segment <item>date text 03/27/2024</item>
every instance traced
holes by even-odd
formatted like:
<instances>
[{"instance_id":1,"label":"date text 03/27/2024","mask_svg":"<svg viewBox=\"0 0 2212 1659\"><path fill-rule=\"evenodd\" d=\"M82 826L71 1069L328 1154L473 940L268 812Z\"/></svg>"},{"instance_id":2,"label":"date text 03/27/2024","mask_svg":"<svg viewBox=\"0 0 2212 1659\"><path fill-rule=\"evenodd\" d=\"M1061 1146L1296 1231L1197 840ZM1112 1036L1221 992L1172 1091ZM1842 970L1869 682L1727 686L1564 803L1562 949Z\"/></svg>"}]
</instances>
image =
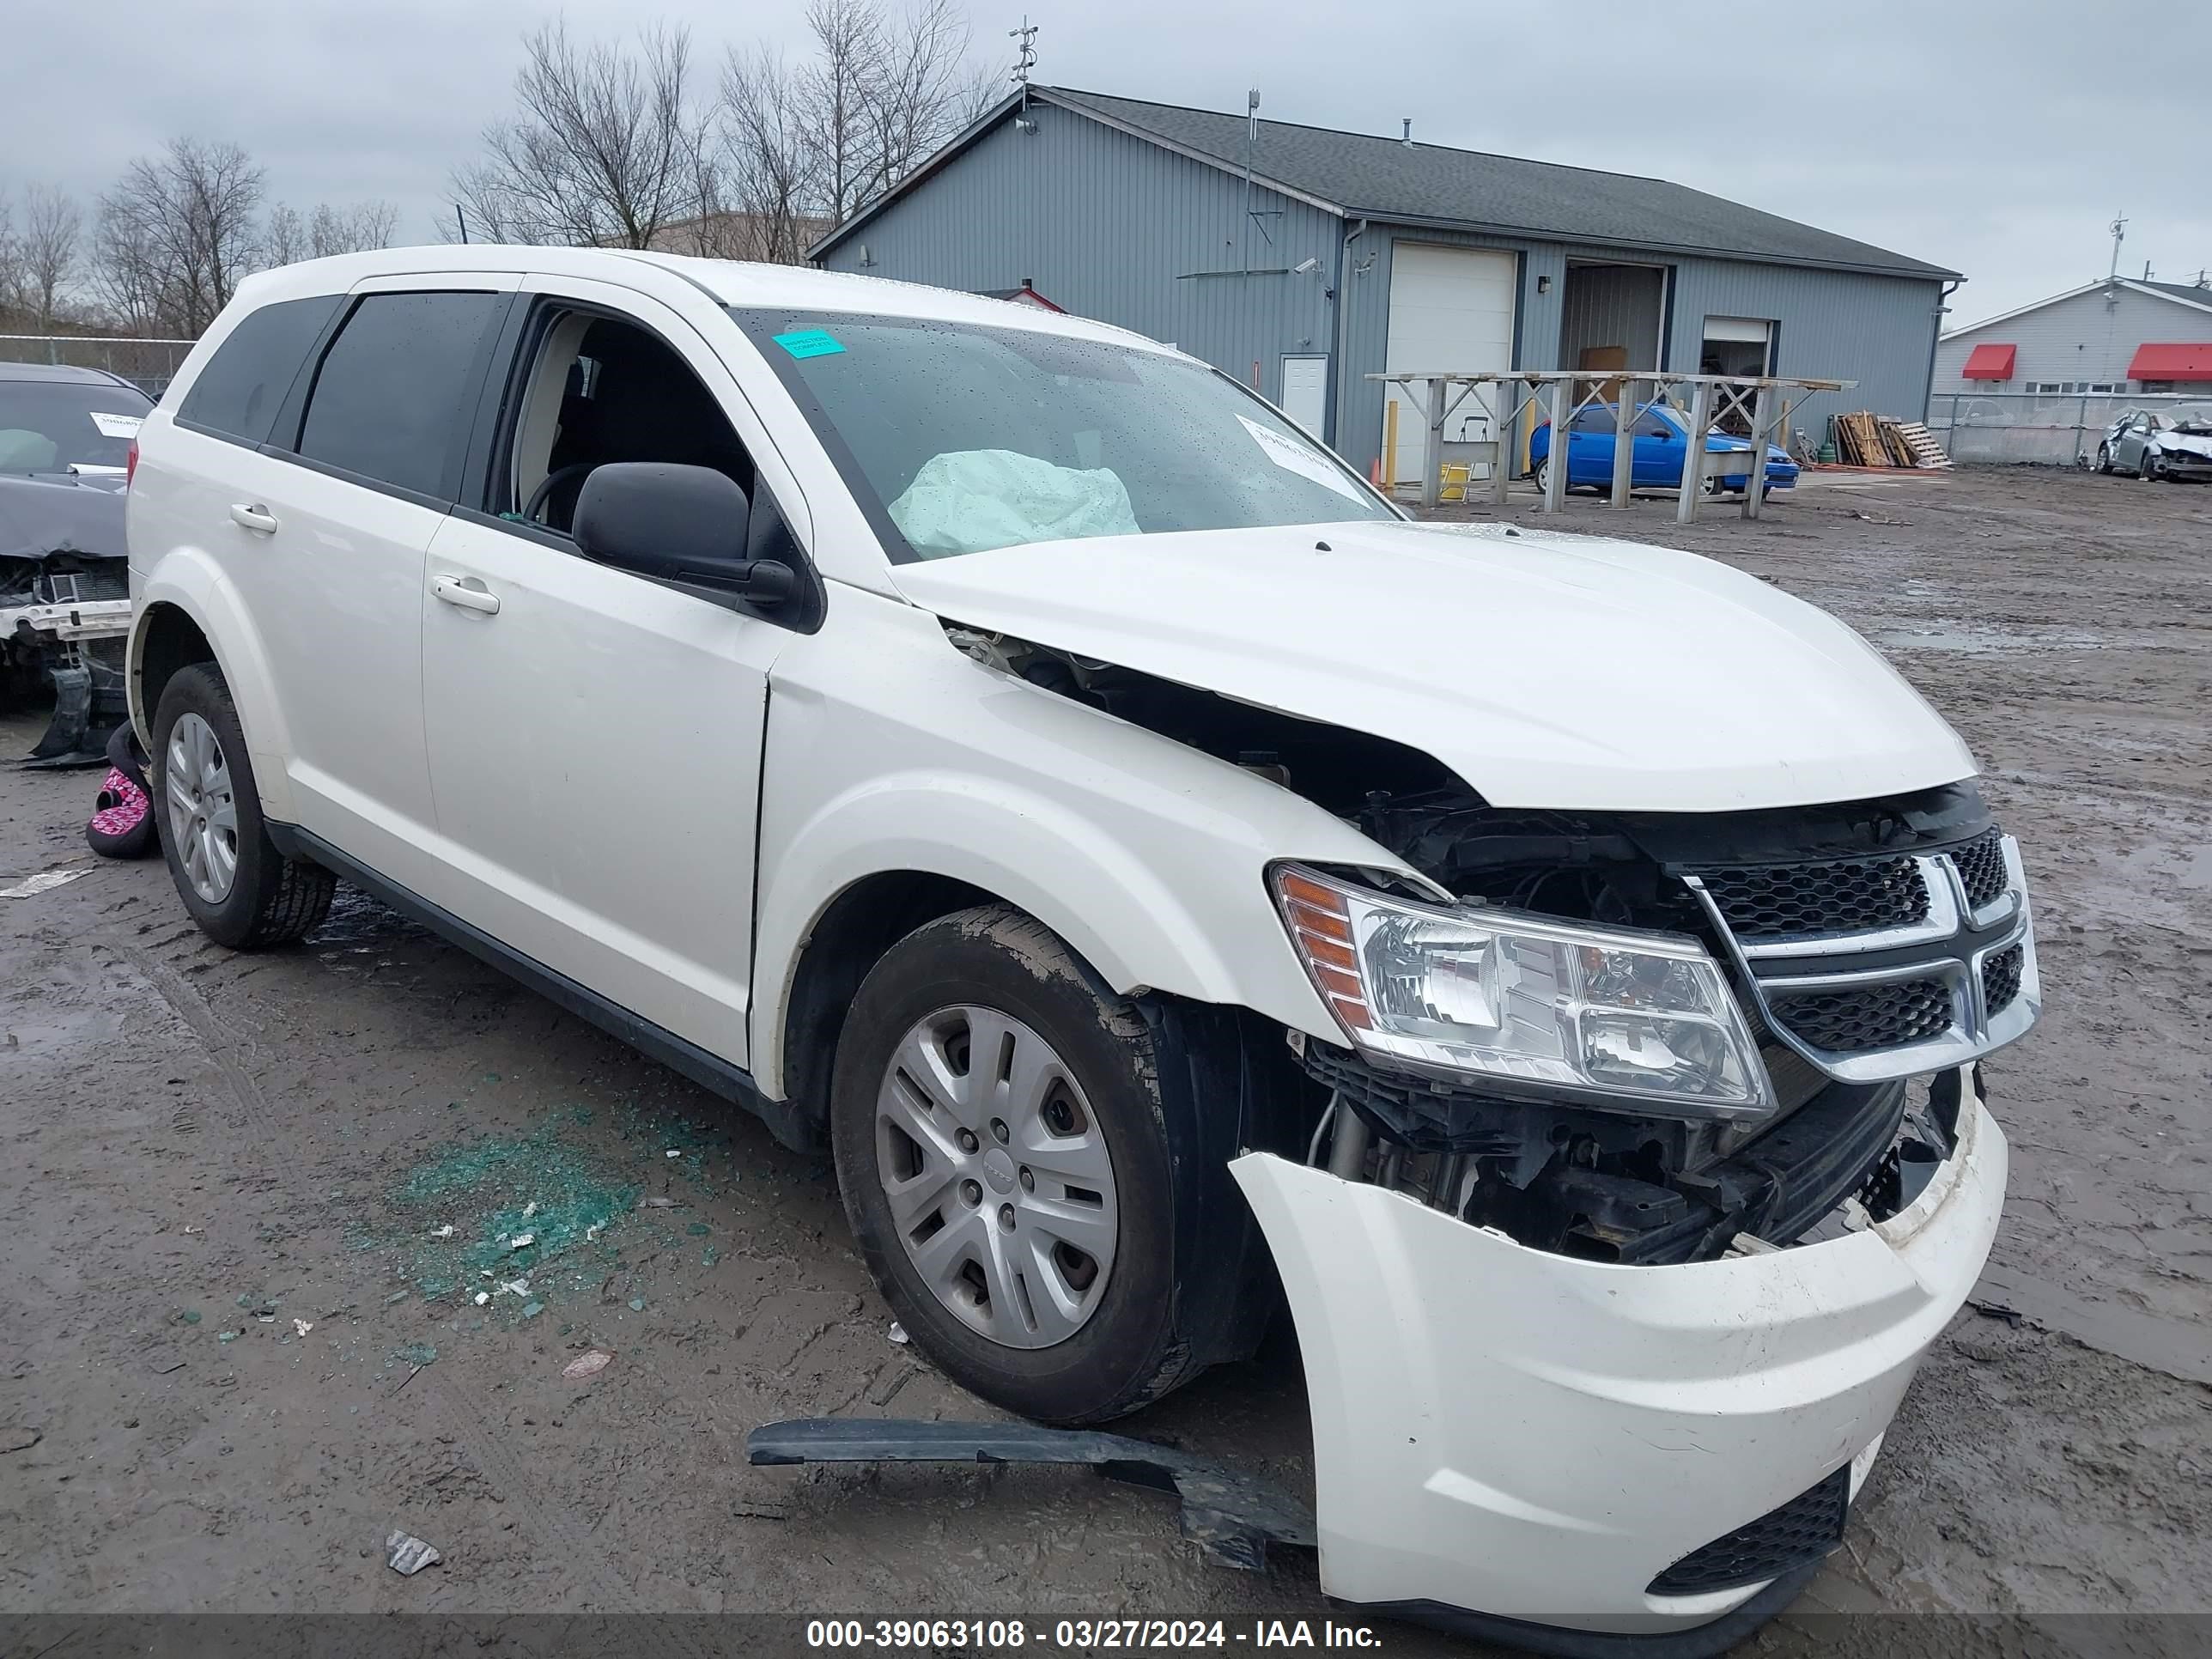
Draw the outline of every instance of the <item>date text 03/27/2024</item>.
<instances>
[{"instance_id":1,"label":"date text 03/27/2024","mask_svg":"<svg viewBox=\"0 0 2212 1659\"><path fill-rule=\"evenodd\" d=\"M1297 1619L1259 1619L1237 1626L1221 1620L1063 1619L1034 1626L1018 1617L986 1620L810 1620L805 1637L810 1649L1018 1650L1030 1646L1065 1650L1222 1649L1235 1646L1260 1649L1380 1649L1384 1644L1369 1626Z\"/></svg>"}]
</instances>

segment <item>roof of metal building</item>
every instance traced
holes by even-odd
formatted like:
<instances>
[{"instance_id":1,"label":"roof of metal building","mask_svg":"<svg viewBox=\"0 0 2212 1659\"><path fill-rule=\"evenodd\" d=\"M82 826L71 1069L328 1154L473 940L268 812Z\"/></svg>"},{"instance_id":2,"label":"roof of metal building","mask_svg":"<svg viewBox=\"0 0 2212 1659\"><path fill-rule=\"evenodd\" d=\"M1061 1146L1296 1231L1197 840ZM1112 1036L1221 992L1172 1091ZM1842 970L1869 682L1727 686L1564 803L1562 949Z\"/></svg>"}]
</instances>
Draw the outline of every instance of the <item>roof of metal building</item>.
<instances>
[{"instance_id":1,"label":"roof of metal building","mask_svg":"<svg viewBox=\"0 0 2212 1659\"><path fill-rule=\"evenodd\" d=\"M1255 181L1343 215L1510 234L1540 240L1586 243L1613 248L1696 253L1922 278L1954 277L1957 272L1665 180L1264 119L1251 157ZM1247 122L1243 116L1055 87L1032 86L1029 96L1075 111L1212 165L1243 172ZM816 257L997 124L1015 105L1010 97L885 198L842 226L809 252Z\"/></svg>"},{"instance_id":2,"label":"roof of metal building","mask_svg":"<svg viewBox=\"0 0 2212 1659\"><path fill-rule=\"evenodd\" d=\"M2200 306L2212 307L2212 288L2201 283L2192 285L2142 279L2136 284L2141 287L2156 290L2167 296Z\"/></svg>"}]
</instances>

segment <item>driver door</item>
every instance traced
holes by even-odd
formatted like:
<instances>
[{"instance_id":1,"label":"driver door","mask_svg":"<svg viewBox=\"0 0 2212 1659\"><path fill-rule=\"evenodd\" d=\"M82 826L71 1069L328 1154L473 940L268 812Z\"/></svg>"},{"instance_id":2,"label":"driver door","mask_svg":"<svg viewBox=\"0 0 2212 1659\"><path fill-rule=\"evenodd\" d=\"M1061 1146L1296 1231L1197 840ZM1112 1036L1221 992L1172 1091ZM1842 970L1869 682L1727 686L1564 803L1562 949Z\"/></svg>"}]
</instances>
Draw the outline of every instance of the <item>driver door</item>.
<instances>
[{"instance_id":1,"label":"driver door","mask_svg":"<svg viewBox=\"0 0 2212 1659\"><path fill-rule=\"evenodd\" d=\"M790 633L777 624L585 558L565 532L578 488L594 464L657 459L717 466L754 493L756 520L769 500L751 464L765 441L726 367L676 312L629 289L574 279L528 277L479 422L478 495L447 519L430 544L421 603L428 770L445 866L440 903L533 961L733 1065L745 1065L756 828L769 669Z\"/></svg>"},{"instance_id":2,"label":"driver door","mask_svg":"<svg viewBox=\"0 0 2212 1659\"><path fill-rule=\"evenodd\" d=\"M2142 453L2150 434L2150 419L2147 414L2138 412L2129 419L2114 447L2116 464L2129 471L2138 471L2142 465Z\"/></svg>"}]
</instances>

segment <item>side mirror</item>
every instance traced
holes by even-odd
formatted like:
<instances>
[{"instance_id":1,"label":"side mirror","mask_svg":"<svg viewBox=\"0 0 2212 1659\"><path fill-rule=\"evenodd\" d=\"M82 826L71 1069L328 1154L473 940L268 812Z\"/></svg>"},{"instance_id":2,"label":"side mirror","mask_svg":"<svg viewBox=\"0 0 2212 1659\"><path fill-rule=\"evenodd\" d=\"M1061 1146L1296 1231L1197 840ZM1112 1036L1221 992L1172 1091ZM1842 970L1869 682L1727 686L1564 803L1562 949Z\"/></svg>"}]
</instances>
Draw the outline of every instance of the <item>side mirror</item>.
<instances>
[{"instance_id":1,"label":"side mirror","mask_svg":"<svg viewBox=\"0 0 2212 1659\"><path fill-rule=\"evenodd\" d=\"M757 605L775 605L790 598L799 586L797 574L789 565L747 556L751 504L745 492L730 477L710 468L665 463L637 462L605 464L591 471L581 488L572 520L574 536L582 553L598 562L656 579L740 598Z\"/></svg>"}]
</instances>

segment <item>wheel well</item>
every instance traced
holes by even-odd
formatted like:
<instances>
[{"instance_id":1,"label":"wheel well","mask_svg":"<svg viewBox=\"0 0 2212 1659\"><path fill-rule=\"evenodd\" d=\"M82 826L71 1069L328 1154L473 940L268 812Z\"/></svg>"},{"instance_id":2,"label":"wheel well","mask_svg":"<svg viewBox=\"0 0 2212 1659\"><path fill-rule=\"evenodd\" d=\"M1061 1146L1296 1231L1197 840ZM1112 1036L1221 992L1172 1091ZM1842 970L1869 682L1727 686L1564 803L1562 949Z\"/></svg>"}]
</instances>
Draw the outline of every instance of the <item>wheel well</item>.
<instances>
[{"instance_id":1,"label":"wheel well","mask_svg":"<svg viewBox=\"0 0 2212 1659\"><path fill-rule=\"evenodd\" d=\"M847 1011L869 971L901 938L936 918L999 900L987 890L952 878L920 872L888 872L865 878L838 896L818 920L805 942L785 1018L783 1093L799 1110L817 1122L827 1121L831 1066Z\"/></svg>"},{"instance_id":2,"label":"wheel well","mask_svg":"<svg viewBox=\"0 0 2212 1659\"><path fill-rule=\"evenodd\" d=\"M145 735L150 742L151 727L164 688L176 672L194 663L216 661L215 653L203 632L186 613L174 605L161 605L150 609L136 672L139 685L140 702L149 728Z\"/></svg>"}]
</instances>

